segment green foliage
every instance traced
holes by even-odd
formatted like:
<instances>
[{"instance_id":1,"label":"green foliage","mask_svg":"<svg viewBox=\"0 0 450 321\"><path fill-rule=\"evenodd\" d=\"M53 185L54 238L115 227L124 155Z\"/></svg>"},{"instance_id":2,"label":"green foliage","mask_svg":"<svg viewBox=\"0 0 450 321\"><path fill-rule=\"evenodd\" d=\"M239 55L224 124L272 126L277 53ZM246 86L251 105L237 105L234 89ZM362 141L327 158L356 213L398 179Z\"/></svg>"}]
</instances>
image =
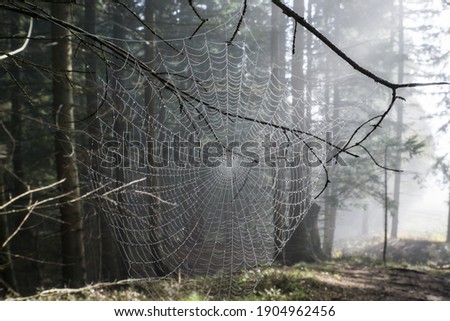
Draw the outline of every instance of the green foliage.
<instances>
[{"instance_id":1,"label":"green foliage","mask_svg":"<svg viewBox=\"0 0 450 321\"><path fill-rule=\"evenodd\" d=\"M410 159L416 156L421 154L426 145L425 141L422 138L422 140L417 136L419 135L414 135L410 137L409 137L403 142L403 146L401 148L403 153L407 155Z\"/></svg>"}]
</instances>

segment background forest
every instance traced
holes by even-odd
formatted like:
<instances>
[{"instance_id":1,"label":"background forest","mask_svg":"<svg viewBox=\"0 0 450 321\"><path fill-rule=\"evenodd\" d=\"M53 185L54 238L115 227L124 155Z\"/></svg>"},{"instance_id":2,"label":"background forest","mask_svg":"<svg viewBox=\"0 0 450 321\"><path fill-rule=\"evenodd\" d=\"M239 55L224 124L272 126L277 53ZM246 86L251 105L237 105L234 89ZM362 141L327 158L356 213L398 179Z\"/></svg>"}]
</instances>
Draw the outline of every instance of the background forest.
<instances>
[{"instance_id":1,"label":"background forest","mask_svg":"<svg viewBox=\"0 0 450 321\"><path fill-rule=\"evenodd\" d=\"M349 1L297 0L284 2L362 68L372 73L380 82L352 66L285 10L279 0L221 1L150 0L92 1L7 1L0 4L0 296L28 296L49 288L76 288L95 283L146 277L156 281L150 285L139 285L139 291L186 299L178 292L205 299L238 296L245 287L259 299L346 299L336 287L324 293L311 290L322 286L309 280L311 273L334 273L343 267L332 264L345 259L346 271L379 264L383 256L383 241L389 240L385 253L395 276L397 264L418 264L436 269L436 289L444 299L449 299L450 231L448 131L448 85L422 86L415 84L448 81L450 10L446 1L386 0ZM258 166L247 169L226 166L180 169L175 167L159 168L156 163L167 161L170 147L164 143L178 137L190 147L192 136L202 145L232 140L262 142L266 135L289 146L306 146L314 167L304 162L291 168L279 157L275 169ZM223 159L244 159L244 155L225 149ZM131 299L115 287L113 299ZM416 85L394 88L382 83ZM312 142L326 145L314 152ZM303 290L287 289L292 281ZM214 293L208 277L219 285ZM148 146L148 139L163 144ZM392 298L410 299L396 293Z\"/></svg>"}]
</instances>

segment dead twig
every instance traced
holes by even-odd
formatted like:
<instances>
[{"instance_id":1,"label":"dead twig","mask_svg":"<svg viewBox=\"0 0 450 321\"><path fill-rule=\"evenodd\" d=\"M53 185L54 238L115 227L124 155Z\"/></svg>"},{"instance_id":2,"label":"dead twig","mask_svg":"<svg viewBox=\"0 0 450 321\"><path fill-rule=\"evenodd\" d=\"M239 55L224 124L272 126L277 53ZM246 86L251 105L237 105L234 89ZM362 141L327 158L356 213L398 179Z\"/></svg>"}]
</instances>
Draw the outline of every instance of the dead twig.
<instances>
[{"instance_id":1,"label":"dead twig","mask_svg":"<svg viewBox=\"0 0 450 321\"><path fill-rule=\"evenodd\" d=\"M27 191L11 199L5 203L1 205L0 204L0 209L1 211L4 207L5 208L11 204L24 197L33 193L49 189L54 187L64 182L67 179L64 179L66 178L62 179L49 185L33 189Z\"/></svg>"},{"instance_id":2,"label":"dead twig","mask_svg":"<svg viewBox=\"0 0 450 321\"><path fill-rule=\"evenodd\" d=\"M125 4L120 1L117 1L117 3L121 5L123 7L137 19L140 23L156 37L163 42L172 49L176 51L177 53L182 54L182 52L176 48L157 33L140 18L138 14L137 14L130 8Z\"/></svg>"},{"instance_id":3,"label":"dead twig","mask_svg":"<svg viewBox=\"0 0 450 321\"><path fill-rule=\"evenodd\" d=\"M227 42L228 45L232 45L232 43L234 39L239 31L245 15L246 14L247 6L247 0L244 0L243 3L243 7L241 15L237 25L233 34L231 38Z\"/></svg>"},{"instance_id":4,"label":"dead twig","mask_svg":"<svg viewBox=\"0 0 450 321\"><path fill-rule=\"evenodd\" d=\"M26 49L27 46L29 42L33 28L33 17L30 17L30 23L28 32L24 42L22 46L17 49L5 54L1 55L0 56L0 60L3 60L9 57L19 53Z\"/></svg>"},{"instance_id":5,"label":"dead twig","mask_svg":"<svg viewBox=\"0 0 450 321\"><path fill-rule=\"evenodd\" d=\"M139 279L126 279L113 282L108 282L98 283L79 288L69 288L53 289L45 290L35 295L24 297L15 298L15 300L25 301L39 299L37 298L54 295L74 294L92 290L105 288L126 285L140 284L145 282L146 283L153 281L157 281L161 279L157 278L152 278L154 279L146 278Z\"/></svg>"},{"instance_id":6,"label":"dead twig","mask_svg":"<svg viewBox=\"0 0 450 321\"><path fill-rule=\"evenodd\" d=\"M298 23L315 36L323 43L328 47L352 67L359 72L384 86L392 89L405 88L442 85L450 85L450 82L442 82L420 83L408 83L400 84L394 83L380 77L374 73L365 68L361 66L355 61L348 56L324 35L293 10L287 6L280 0L272 0L272 2L282 10L285 15L294 19L296 23Z\"/></svg>"},{"instance_id":7,"label":"dead twig","mask_svg":"<svg viewBox=\"0 0 450 321\"><path fill-rule=\"evenodd\" d=\"M197 27L193 33L189 38L189 39L193 39L192 38L208 20L207 18L203 18L195 7L193 3L193 0L188 0L188 2L190 6L194 12L195 14L201 22L198 27Z\"/></svg>"}]
</instances>

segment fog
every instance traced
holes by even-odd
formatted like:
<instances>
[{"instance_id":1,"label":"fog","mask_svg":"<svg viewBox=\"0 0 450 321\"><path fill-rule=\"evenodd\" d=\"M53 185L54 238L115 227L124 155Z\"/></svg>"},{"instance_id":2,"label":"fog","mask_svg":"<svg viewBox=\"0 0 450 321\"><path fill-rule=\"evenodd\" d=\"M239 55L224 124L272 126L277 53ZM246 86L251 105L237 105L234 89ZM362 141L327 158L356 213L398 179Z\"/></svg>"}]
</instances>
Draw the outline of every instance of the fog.
<instances>
[{"instance_id":1,"label":"fog","mask_svg":"<svg viewBox=\"0 0 450 321\"><path fill-rule=\"evenodd\" d=\"M0 287L0 293L32 294L42 287L81 287L88 283L133 278L160 280L204 277L207 282L219 276L212 299L241 295L241 283L252 279L253 285L244 285L251 292L267 267L298 269L298 264L327 264L366 255L374 262L374 274L381 259L387 270L387 260L427 264L438 269L449 267L450 217L450 90L450 5L444 0L339 0L128 1L85 1L81 4L0 2L0 63L4 70L0 75L0 180ZM398 255L415 246L422 246L412 255ZM261 290L264 299L277 292Z\"/></svg>"},{"instance_id":2,"label":"fog","mask_svg":"<svg viewBox=\"0 0 450 321\"><path fill-rule=\"evenodd\" d=\"M434 169L436 159L445 155L450 151L450 141L448 133L442 126L448 123L448 111L447 88L424 88L400 93L407 99L404 105L404 122L406 131L417 134L426 143L421 153L402 163L400 196L398 237L405 239L421 239L435 241L445 241L447 237L447 225L449 218L449 190L447 180L441 171ZM441 1L427 1L423 2L405 1L404 6L404 20L405 58L405 81L417 82L442 80L448 79L448 59L449 45L447 40L450 26L449 7ZM336 230L336 249L338 253L350 240L356 243L360 240L382 239L384 231L384 211L383 204L372 199L368 199L357 206L346 206L338 210ZM382 59L390 59L389 56L381 56L379 61L364 57L389 38L374 38L373 30L365 28L366 24L377 23L381 18L373 14L371 22L363 21L358 33L367 40L361 45L353 43L354 38L347 43L340 42L350 55L358 61L363 61L363 65L372 70L377 70L376 66ZM392 197L394 190L392 175L388 183L388 195ZM364 231L363 225L364 215L368 216L368 231ZM390 34L398 32L398 26L393 23ZM392 218L389 214L388 230L392 225ZM388 6L392 2L384 1L380 6ZM428 17L427 10L435 10L432 15ZM438 60L432 53L445 58ZM419 27L427 24L426 28Z\"/></svg>"}]
</instances>

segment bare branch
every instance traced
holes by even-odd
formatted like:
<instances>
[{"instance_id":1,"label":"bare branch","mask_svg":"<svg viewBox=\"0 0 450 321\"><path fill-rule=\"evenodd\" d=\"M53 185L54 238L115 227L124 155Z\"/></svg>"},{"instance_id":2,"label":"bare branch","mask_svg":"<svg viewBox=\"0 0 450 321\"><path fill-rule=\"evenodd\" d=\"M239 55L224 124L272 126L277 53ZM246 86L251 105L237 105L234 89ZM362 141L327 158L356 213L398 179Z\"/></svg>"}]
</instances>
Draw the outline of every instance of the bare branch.
<instances>
[{"instance_id":1,"label":"bare branch","mask_svg":"<svg viewBox=\"0 0 450 321\"><path fill-rule=\"evenodd\" d=\"M209 20L205 19L207 20L203 20L200 24L195 30L189 38L189 39L193 39L191 38L195 36L195 35L200 29L203 25L203 24L207 22Z\"/></svg>"},{"instance_id":2,"label":"bare branch","mask_svg":"<svg viewBox=\"0 0 450 321\"><path fill-rule=\"evenodd\" d=\"M138 14L137 14L132 10L125 4L120 1L117 1L117 4L118 3L122 6L130 13L147 29L155 36L163 42L168 46L174 50L178 53L182 54L180 51L168 42L151 28L140 18Z\"/></svg>"},{"instance_id":3,"label":"bare branch","mask_svg":"<svg viewBox=\"0 0 450 321\"><path fill-rule=\"evenodd\" d=\"M190 6L194 12L195 14L201 22L200 24L193 33L190 37L189 39L191 39L200 29L203 25L203 24L207 22L208 20L207 18L203 18L195 7L193 3L193 0L188 0Z\"/></svg>"},{"instance_id":4,"label":"bare branch","mask_svg":"<svg viewBox=\"0 0 450 321\"><path fill-rule=\"evenodd\" d=\"M243 189L245 186L247 182L251 169L250 167L247 171L245 178L241 186L235 195L233 199L233 201L234 201Z\"/></svg>"},{"instance_id":5,"label":"bare branch","mask_svg":"<svg viewBox=\"0 0 450 321\"><path fill-rule=\"evenodd\" d=\"M347 150L355 147L360 145L363 142L378 128L389 113L394 105L396 100L400 98L396 95L396 90L394 87L392 90L392 94L390 103L387 109L380 115L374 117L365 122L361 125L355 130L350 138L347 142L343 147L342 150ZM360 129L371 121L378 118L380 118L379 119L375 125L373 125L371 130L361 139L360 140L349 147L350 144L352 140Z\"/></svg>"},{"instance_id":6,"label":"bare branch","mask_svg":"<svg viewBox=\"0 0 450 321\"><path fill-rule=\"evenodd\" d=\"M0 284L1 284L16 297L20 297L21 295L17 292L14 290L12 286L2 279L0 279ZM2 270L2 266L0 266L0 270ZM8 253L10 256L9 252ZM2 253L1 251L0 253Z\"/></svg>"},{"instance_id":7,"label":"bare branch","mask_svg":"<svg viewBox=\"0 0 450 321\"><path fill-rule=\"evenodd\" d=\"M0 56L0 60L3 60L9 57L19 53L26 49L30 39L33 27L33 19L31 16L30 21L30 23L28 32L24 42L22 46L19 48L6 54L4 54Z\"/></svg>"},{"instance_id":8,"label":"bare branch","mask_svg":"<svg viewBox=\"0 0 450 321\"><path fill-rule=\"evenodd\" d=\"M228 42L227 40L228 45L232 45L232 43L234 39L239 31L241 25L243 21L244 17L246 13L247 7L247 0L244 0L243 5L243 9L239 20L235 30L232 36Z\"/></svg>"},{"instance_id":9,"label":"bare branch","mask_svg":"<svg viewBox=\"0 0 450 321\"><path fill-rule=\"evenodd\" d=\"M0 124L3 129L9 138L11 142L12 146L11 152L10 153L12 158L12 155L14 155L16 148L16 142L12 134L11 133L4 124L4 122L2 121L0 121Z\"/></svg>"},{"instance_id":10,"label":"bare branch","mask_svg":"<svg viewBox=\"0 0 450 321\"><path fill-rule=\"evenodd\" d=\"M333 158L338 157L340 153L356 147L360 147L369 155L376 165L384 169L398 172L400 170L387 168L378 164L367 148L361 145L364 141L368 139L381 124L391 110L396 100L400 99L404 100L404 98L397 96L396 91L400 88L407 88L442 85L450 85L450 82L413 83L401 83L403 84L394 83L380 77L366 68L364 68L348 56L324 35L293 10L281 2L281 0L272 0L273 3L281 9L286 16L293 18L295 22L296 27L298 22L301 25L328 47L337 55L357 71L376 82L392 90L392 96L391 101L388 107L382 114L371 119L365 122L356 129L344 147L337 152L328 162ZM352 140L359 131L362 128L371 121L378 118L380 119L378 121L373 127L362 139L350 146L349 146Z\"/></svg>"},{"instance_id":11,"label":"bare branch","mask_svg":"<svg viewBox=\"0 0 450 321\"><path fill-rule=\"evenodd\" d=\"M49 185L41 187L35 189L29 190L11 199L7 202L2 205L0 205L0 210L7 207L8 206L18 200L30 194L40 191L52 188L64 182L67 179L63 178L65 179L62 179Z\"/></svg>"},{"instance_id":12,"label":"bare branch","mask_svg":"<svg viewBox=\"0 0 450 321\"><path fill-rule=\"evenodd\" d=\"M60 262L54 262L50 261L42 260L37 259L26 256L21 255L13 253L9 253L9 255L13 257L22 259L23 260L39 263L53 265L60 266L62 266L65 265ZM1 251L0 250L0 254L5 254L5 252Z\"/></svg>"},{"instance_id":13,"label":"bare branch","mask_svg":"<svg viewBox=\"0 0 450 321\"><path fill-rule=\"evenodd\" d=\"M404 171L403 170L391 168L388 168L387 166L379 164L367 148L362 145L359 145L359 147L363 149L369 156L375 164L376 165L381 168L385 170L386 171L391 171L400 173Z\"/></svg>"},{"instance_id":14,"label":"bare branch","mask_svg":"<svg viewBox=\"0 0 450 321\"><path fill-rule=\"evenodd\" d=\"M297 29L298 23L296 22L295 21L294 28L293 40L292 47L292 55L296 54L295 53L295 47L296 41Z\"/></svg>"},{"instance_id":15,"label":"bare branch","mask_svg":"<svg viewBox=\"0 0 450 321\"><path fill-rule=\"evenodd\" d=\"M177 206L177 204L176 203L172 203L162 199L156 195L152 193L147 192L138 190L133 190L132 192L136 193L150 196L156 199L162 203L173 206Z\"/></svg>"},{"instance_id":16,"label":"bare branch","mask_svg":"<svg viewBox=\"0 0 450 321\"><path fill-rule=\"evenodd\" d=\"M101 195L103 197L120 190L124 188L139 182L141 182L147 179L146 177L138 179L137 179L128 183L124 184L123 185L109 191Z\"/></svg>"},{"instance_id":17,"label":"bare branch","mask_svg":"<svg viewBox=\"0 0 450 321\"><path fill-rule=\"evenodd\" d=\"M264 121L245 116L232 114L224 111L206 103L188 93L181 90L175 85L153 70L139 59L117 45L94 34L88 32L81 28L64 21L58 19L47 14L40 14L40 8L28 2L28 6L22 6L19 2L13 5L0 3L0 7L25 14L42 18L68 29L83 42L87 42L80 35L90 39L109 50L119 58L133 66L138 65L143 71L147 72L167 89L175 93L185 101L189 103L189 100L193 100L203 105L207 108L214 110L228 117L236 118L270 126L282 130L293 133L302 134L312 137L333 147L344 153L357 158L359 156L343 149L315 135L299 129L294 129ZM247 1L245 0L243 7L242 15L231 41L237 33L239 29L247 9ZM200 111L196 109L200 116L204 117Z\"/></svg>"},{"instance_id":18,"label":"bare branch","mask_svg":"<svg viewBox=\"0 0 450 321\"><path fill-rule=\"evenodd\" d=\"M272 2L282 10L285 15L292 18L306 29L334 52L341 58L357 71L366 76L386 87L393 89L409 87L409 88L414 87L432 86L439 85L450 85L449 82L416 83L398 84L391 82L380 77L367 69L366 69L361 66L348 56L324 35L293 10L281 2L281 0L272 0Z\"/></svg>"},{"instance_id":19,"label":"bare branch","mask_svg":"<svg viewBox=\"0 0 450 321\"><path fill-rule=\"evenodd\" d=\"M142 283L148 284L148 282L154 280L158 280L158 278L148 279L150 278L134 278L132 279L126 279L112 282L98 283L79 288L61 288L51 289L45 290L37 294L31 296L25 297L19 297L14 300L20 301L33 300L41 298L48 296L70 294L81 293L87 291L91 291L95 289L99 289L124 285L144 284Z\"/></svg>"},{"instance_id":20,"label":"bare branch","mask_svg":"<svg viewBox=\"0 0 450 321\"><path fill-rule=\"evenodd\" d=\"M314 195L314 199L317 199L326 189L331 181L329 179L329 173L327 168L323 161L320 158L315 152L309 145L308 143L304 141L303 143L307 146L309 150L313 155L320 163L323 169L324 169L325 177L325 183L321 191L315 196Z\"/></svg>"},{"instance_id":21,"label":"bare branch","mask_svg":"<svg viewBox=\"0 0 450 321\"><path fill-rule=\"evenodd\" d=\"M26 91L22 84L16 79L9 69L8 70L4 64L1 64L1 66L5 71L11 78L15 84L20 90L27 99L27 100L31 105L35 105L34 104L31 97L30 96Z\"/></svg>"},{"instance_id":22,"label":"bare branch","mask_svg":"<svg viewBox=\"0 0 450 321\"><path fill-rule=\"evenodd\" d=\"M1 247L3 249L14 237L20 231L22 227L28 219L33 211L35 207L35 205L33 205L17 227L14 232L10 234L10 235L3 243Z\"/></svg>"}]
</instances>

